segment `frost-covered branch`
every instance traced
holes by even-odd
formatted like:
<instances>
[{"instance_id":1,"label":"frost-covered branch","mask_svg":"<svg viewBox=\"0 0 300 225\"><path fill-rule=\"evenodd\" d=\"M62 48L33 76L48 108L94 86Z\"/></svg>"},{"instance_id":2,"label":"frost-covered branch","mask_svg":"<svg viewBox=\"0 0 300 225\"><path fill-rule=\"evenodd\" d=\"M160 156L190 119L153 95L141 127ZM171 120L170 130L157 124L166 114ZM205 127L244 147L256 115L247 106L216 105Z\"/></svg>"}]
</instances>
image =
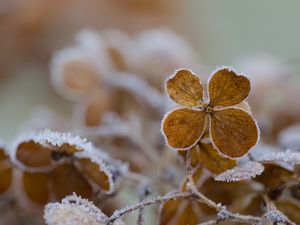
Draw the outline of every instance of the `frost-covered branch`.
<instances>
[{"instance_id":1,"label":"frost-covered branch","mask_svg":"<svg viewBox=\"0 0 300 225\"><path fill-rule=\"evenodd\" d=\"M132 212L141 209L139 208L144 208L147 206L149 206L155 204L160 204L165 202L169 200L180 198L189 198L193 195L192 194L188 192L185 192L181 193L177 193L170 195L161 196L153 198L152 199L143 201L134 205L128 206L122 209L118 210L115 211L112 216L108 218L108 220L102 222L108 225L119 218L123 217L123 216Z\"/></svg>"}]
</instances>

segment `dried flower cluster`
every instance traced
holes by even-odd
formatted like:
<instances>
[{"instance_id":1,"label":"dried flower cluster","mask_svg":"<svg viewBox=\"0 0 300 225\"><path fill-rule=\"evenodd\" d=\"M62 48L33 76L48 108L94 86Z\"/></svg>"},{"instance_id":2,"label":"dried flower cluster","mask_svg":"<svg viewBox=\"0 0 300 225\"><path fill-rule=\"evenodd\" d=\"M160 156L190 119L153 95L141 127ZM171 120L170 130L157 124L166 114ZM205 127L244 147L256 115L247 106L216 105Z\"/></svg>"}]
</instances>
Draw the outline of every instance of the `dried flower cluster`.
<instances>
[{"instance_id":1,"label":"dried flower cluster","mask_svg":"<svg viewBox=\"0 0 300 225\"><path fill-rule=\"evenodd\" d=\"M75 46L54 53L50 66L51 82L55 90L65 99L74 103L73 121L69 124L60 117L44 109L34 114L36 118L25 125L32 130L22 132L11 144L0 144L0 201L18 216L7 219L6 224L19 224L23 220L30 224L61 225L65 224L86 225L160 224L165 225L256 224L300 224L300 152L300 126L296 124L286 129L267 129L249 108L248 100L256 106L259 99L248 98L251 88L251 79L229 67L222 67L213 72L207 83L203 85L197 75L186 67L191 68L198 73L201 67L194 66L197 60L192 47L183 39L170 31L162 30L152 30L131 36L118 30L111 30L98 33L90 30L77 33ZM161 87L166 74L174 72L165 82L165 89L172 102L167 98ZM262 125L262 134L257 127ZM160 206L149 209L153 205Z\"/></svg>"}]
</instances>

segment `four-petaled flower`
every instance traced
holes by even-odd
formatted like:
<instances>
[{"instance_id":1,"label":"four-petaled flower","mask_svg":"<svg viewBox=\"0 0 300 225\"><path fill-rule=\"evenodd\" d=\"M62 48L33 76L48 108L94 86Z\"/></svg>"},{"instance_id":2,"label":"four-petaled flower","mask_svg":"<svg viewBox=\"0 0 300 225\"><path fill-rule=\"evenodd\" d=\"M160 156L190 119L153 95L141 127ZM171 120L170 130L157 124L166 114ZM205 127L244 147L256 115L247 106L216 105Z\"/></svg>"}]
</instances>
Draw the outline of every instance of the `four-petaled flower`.
<instances>
[{"instance_id":1,"label":"four-petaled flower","mask_svg":"<svg viewBox=\"0 0 300 225\"><path fill-rule=\"evenodd\" d=\"M203 88L198 77L188 70L183 69L176 72L166 83L166 90L172 100L185 107L170 111L162 122L162 131L169 146L176 149L188 149L194 146L201 138L206 130L209 132L211 141L215 148L222 154L228 157L233 158L240 157L247 153L258 141L259 131L255 121L250 114L241 108L240 104L248 97L250 89L250 82L248 78L241 75L237 75L231 68L221 68L213 74L208 83L208 101L203 101Z\"/></svg>"}]
</instances>

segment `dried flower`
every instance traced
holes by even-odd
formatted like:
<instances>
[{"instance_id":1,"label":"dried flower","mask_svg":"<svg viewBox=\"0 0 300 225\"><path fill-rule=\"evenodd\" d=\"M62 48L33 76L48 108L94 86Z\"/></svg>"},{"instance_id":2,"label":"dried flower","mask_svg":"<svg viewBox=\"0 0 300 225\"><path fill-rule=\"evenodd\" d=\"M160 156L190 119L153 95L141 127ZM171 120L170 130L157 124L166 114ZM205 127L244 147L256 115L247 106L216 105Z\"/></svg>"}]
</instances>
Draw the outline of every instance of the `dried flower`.
<instances>
[{"instance_id":1,"label":"dried flower","mask_svg":"<svg viewBox=\"0 0 300 225\"><path fill-rule=\"evenodd\" d=\"M234 158L244 156L258 141L258 137L259 133L258 128L252 116L238 105L246 99L249 94L250 88L250 82L245 76L237 75L232 69L226 68L221 68L211 76L208 86L208 97L209 101L206 104L203 100L203 88L198 77L188 70L178 70L166 83L166 90L172 100L185 107L170 111L162 122L162 130L168 144L170 147L178 149L189 149L199 142L205 131L205 126L207 122L211 140L215 148L224 156Z\"/></svg>"},{"instance_id":2,"label":"dried flower","mask_svg":"<svg viewBox=\"0 0 300 225\"><path fill-rule=\"evenodd\" d=\"M50 203L45 206L44 214L44 218L47 225L105 225L101 221L107 219L107 216L98 208L91 202L78 196L74 192L73 195L66 196L60 203ZM111 225L125 225L121 220L117 220Z\"/></svg>"},{"instance_id":3,"label":"dried flower","mask_svg":"<svg viewBox=\"0 0 300 225\"><path fill-rule=\"evenodd\" d=\"M10 156L13 162L24 171L22 179L24 191L31 200L43 204L51 200L59 200L69 194L74 192L87 198L91 198L93 192L100 189L104 193L113 193L116 176L120 173L114 161L109 158L106 154L96 149L88 142L78 136L74 136L68 133L53 132L49 130L45 130L40 132L34 132L25 134L16 140L10 151Z\"/></svg>"}]
</instances>

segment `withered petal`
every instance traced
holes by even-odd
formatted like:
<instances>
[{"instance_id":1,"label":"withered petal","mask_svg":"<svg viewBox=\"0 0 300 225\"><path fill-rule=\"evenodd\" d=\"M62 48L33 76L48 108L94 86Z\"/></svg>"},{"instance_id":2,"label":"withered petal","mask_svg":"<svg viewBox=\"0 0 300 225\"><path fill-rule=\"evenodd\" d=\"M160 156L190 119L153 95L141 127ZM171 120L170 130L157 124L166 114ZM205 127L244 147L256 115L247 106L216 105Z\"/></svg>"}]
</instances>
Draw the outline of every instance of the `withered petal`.
<instances>
[{"instance_id":1,"label":"withered petal","mask_svg":"<svg viewBox=\"0 0 300 225\"><path fill-rule=\"evenodd\" d=\"M205 122L205 114L203 111L184 108L176 109L170 112L162 122L162 130L167 142L170 147L177 149L187 149L191 147L197 143L203 134Z\"/></svg>"},{"instance_id":2,"label":"withered petal","mask_svg":"<svg viewBox=\"0 0 300 225\"><path fill-rule=\"evenodd\" d=\"M240 157L246 154L252 147L256 145L258 138L259 133L258 128L254 120L251 115L244 111L240 109L232 108L227 108L229 109L215 110L211 116L210 127L210 132L212 141L215 147L223 154L229 157L233 158Z\"/></svg>"},{"instance_id":3,"label":"withered petal","mask_svg":"<svg viewBox=\"0 0 300 225\"><path fill-rule=\"evenodd\" d=\"M222 68L212 75L208 85L208 90L210 102L210 106L221 106L225 107L228 106L232 106L240 103L248 97L250 90L250 82L248 78L242 75L238 75L232 70L228 68Z\"/></svg>"},{"instance_id":4,"label":"withered petal","mask_svg":"<svg viewBox=\"0 0 300 225\"><path fill-rule=\"evenodd\" d=\"M190 107L194 106L198 106L202 100L203 94L203 88L198 77L188 70L178 70L175 75L168 80L167 80L166 84L166 88L167 92L172 100L181 105Z\"/></svg>"},{"instance_id":5,"label":"withered petal","mask_svg":"<svg viewBox=\"0 0 300 225\"><path fill-rule=\"evenodd\" d=\"M12 182L12 168L4 168L6 169L1 169L0 172L0 193L2 193L6 192L9 188Z\"/></svg>"},{"instance_id":6,"label":"withered petal","mask_svg":"<svg viewBox=\"0 0 300 225\"><path fill-rule=\"evenodd\" d=\"M53 192L55 199L56 200L60 200L74 192L78 195L84 197L82 198L86 198L91 199L92 193L92 188L90 185L83 176L77 169L73 164L69 164L65 163L60 165L53 170L50 175L51 188L51 192Z\"/></svg>"},{"instance_id":7,"label":"withered petal","mask_svg":"<svg viewBox=\"0 0 300 225\"><path fill-rule=\"evenodd\" d=\"M200 223L201 221L197 212L194 208L197 205L193 205L193 201L189 201L191 202L188 202L184 209L179 216L177 220L177 225L188 225L186 224L192 225L196 225Z\"/></svg>"},{"instance_id":8,"label":"withered petal","mask_svg":"<svg viewBox=\"0 0 300 225\"><path fill-rule=\"evenodd\" d=\"M80 158L78 160L80 164L80 168L83 174L87 176L88 177L100 187L103 191L107 192L111 190L112 189L111 185L110 176L111 174L106 173L103 169L102 171L101 165L91 161L90 159L86 158Z\"/></svg>"},{"instance_id":9,"label":"withered petal","mask_svg":"<svg viewBox=\"0 0 300 225\"><path fill-rule=\"evenodd\" d=\"M49 179L48 174L44 173L35 173L23 172L22 183L23 181L23 187L26 194L30 200L36 203L41 204L46 204L49 200L50 192L48 183Z\"/></svg>"},{"instance_id":10,"label":"withered petal","mask_svg":"<svg viewBox=\"0 0 300 225\"><path fill-rule=\"evenodd\" d=\"M203 164L203 166L212 172L212 173L219 174L223 172L236 166L237 164L236 160L226 158L219 154L217 150L215 149L214 148L212 144L199 143L199 148L200 152L199 157L199 162Z\"/></svg>"},{"instance_id":11,"label":"withered petal","mask_svg":"<svg viewBox=\"0 0 300 225\"><path fill-rule=\"evenodd\" d=\"M160 209L160 214L159 225L166 225L171 224L172 220L173 220L175 215L176 215L178 208L179 205L181 201L180 199L172 199L167 201L163 204L162 205Z\"/></svg>"},{"instance_id":12,"label":"withered petal","mask_svg":"<svg viewBox=\"0 0 300 225\"><path fill-rule=\"evenodd\" d=\"M31 167L45 167L51 165L51 150L33 141L30 141L22 143L17 147L16 155L16 159L22 163L26 166Z\"/></svg>"}]
</instances>

